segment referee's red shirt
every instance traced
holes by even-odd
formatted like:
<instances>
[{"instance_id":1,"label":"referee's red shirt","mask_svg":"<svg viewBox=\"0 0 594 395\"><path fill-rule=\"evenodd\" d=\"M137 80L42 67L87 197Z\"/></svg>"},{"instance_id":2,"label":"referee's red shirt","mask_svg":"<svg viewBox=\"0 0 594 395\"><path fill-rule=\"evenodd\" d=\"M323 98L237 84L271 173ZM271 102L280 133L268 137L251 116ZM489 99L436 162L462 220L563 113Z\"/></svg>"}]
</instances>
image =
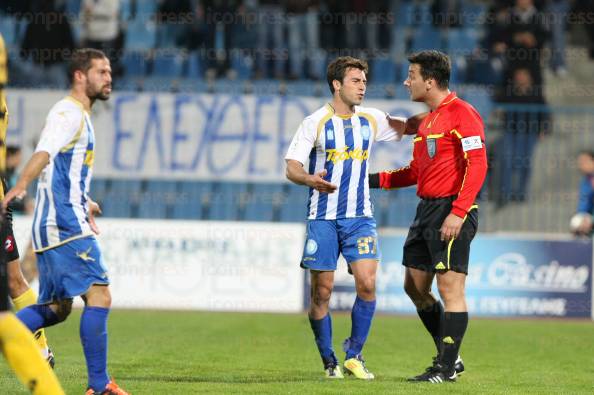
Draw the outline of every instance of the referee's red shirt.
<instances>
[{"instance_id":1,"label":"referee's red shirt","mask_svg":"<svg viewBox=\"0 0 594 395\"><path fill-rule=\"evenodd\" d=\"M453 203L451 213L464 218L473 204L486 176L487 168L484 127L482 120L478 112L468 103L457 97L454 91L443 100L441 104L422 121L414 140L413 159L407 167L380 173L380 187L386 189L390 189L409 186L417 184L417 195L422 198L437 198L458 195Z\"/></svg>"}]
</instances>

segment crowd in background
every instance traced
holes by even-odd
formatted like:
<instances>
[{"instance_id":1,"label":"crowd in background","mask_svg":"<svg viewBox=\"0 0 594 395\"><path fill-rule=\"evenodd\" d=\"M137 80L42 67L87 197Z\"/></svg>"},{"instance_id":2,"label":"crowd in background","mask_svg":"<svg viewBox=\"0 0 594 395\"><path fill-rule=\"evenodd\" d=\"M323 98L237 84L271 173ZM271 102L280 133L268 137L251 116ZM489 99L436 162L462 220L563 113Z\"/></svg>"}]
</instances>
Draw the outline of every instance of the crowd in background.
<instances>
[{"instance_id":1,"label":"crowd in background","mask_svg":"<svg viewBox=\"0 0 594 395\"><path fill-rule=\"evenodd\" d=\"M483 1L463 0L431 0L427 1L399 0L352 0L348 1L328 0L160 0L153 2L134 0L11 0L2 2L0 11L15 18L16 41L20 47L20 59L33 69L39 65L53 81L61 81L59 73L69 52L79 45L99 48L109 53L116 66L116 77L125 73L118 61L125 50L126 36L135 24L154 24L156 39L150 43L151 49L167 49L202 50L205 55L205 75L211 77L232 77L231 53L240 53L249 60L252 78L298 79L307 78L317 80L324 78L326 58L345 53L372 60L389 53L396 62L409 48L417 29L433 28L441 31L470 28L482 31L483 40L477 43L476 54L464 54L482 70L483 62L487 63L493 76L477 75L468 82L497 82L513 75L521 57L522 67L528 69L535 83L539 85L543 77L540 68L542 50L547 43L551 50L550 65L559 76L568 73L564 58L568 13L583 15L594 12L594 1L544 0ZM594 23L584 23L592 45L594 41ZM484 12L480 15L471 15L476 5Z\"/></svg>"},{"instance_id":2,"label":"crowd in background","mask_svg":"<svg viewBox=\"0 0 594 395\"><path fill-rule=\"evenodd\" d=\"M380 59L406 65L405 54L418 48L418 37L432 30L437 38L455 37L452 32L462 32L461 37L478 37L469 51L463 51L453 42L448 46L435 40L419 44L447 51L454 61L455 74L465 73L457 82L491 86L492 100L509 105L502 115L502 136L491 146L492 166L497 170L490 180L492 197L501 208L510 202L526 200L534 151L540 138L552 132L552 121L543 92L543 70L548 67L558 78L566 78L568 71L566 56L567 32L580 24L590 57L594 59L594 0L516 0L494 1L457 0L203 0L158 0L154 2L138 0L6 0L0 6L0 14L14 19L12 67L12 86L66 86L66 63L69 53L76 47L86 46L102 49L111 57L115 80L130 77L131 72L122 62L127 52L138 50L140 42L143 56L150 58L173 51L200 53L204 66L197 77L202 79L237 78L232 61L238 57L249 70L249 79L324 81L327 60L338 55L351 55L367 59L372 64ZM397 77L388 80L399 84L404 75L400 72ZM397 73L402 69L389 67L386 72ZM130 37L136 42L134 49L129 48Z\"/></svg>"}]
</instances>

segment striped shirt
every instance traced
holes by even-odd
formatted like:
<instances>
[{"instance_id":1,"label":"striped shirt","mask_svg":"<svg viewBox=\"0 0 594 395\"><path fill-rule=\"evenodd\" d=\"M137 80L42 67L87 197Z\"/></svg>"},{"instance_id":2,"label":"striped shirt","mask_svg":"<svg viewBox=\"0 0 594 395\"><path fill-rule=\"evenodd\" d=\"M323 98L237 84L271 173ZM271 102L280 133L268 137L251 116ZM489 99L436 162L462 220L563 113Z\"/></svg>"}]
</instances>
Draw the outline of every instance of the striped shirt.
<instances>
[{"instance_id":1,"label":"striped shirt","mask_svg":"<svg viewBox=\"0 0 594 395\"><path fill-rule=\"evenodd\" d=\"M88 220L88 194L92 173L95 137L89 114L84 109L81 103L69 96L54 105L48 115L35 152L47 152L50 157L49 163L43 170L38 181L32 235L34 250L40 252L92 234Z\"/></svg>"},{"instance_id":2,"label":"striped shirt","mask_svg":"<svg viewBox=\"0 0 594 395\"><path fill-rule=\"evenodd\" d=\"M360 217L372 217L373 213L368 184L368 173L370 152L374 141L384 141L397 140L398 136L395 130L391 129L387 120L387 114L374 108L355 106L355 113L351 116L336 115L331 105L327 104L303 120L291 143L285 158L298 161L304 165L309 160L309 174L315 174L325 169L327 173L324 179L338 186L337 191L331 194L321 193L310 187L307 219L322 219L329 220Z\"/></svg>"}]
</instances>

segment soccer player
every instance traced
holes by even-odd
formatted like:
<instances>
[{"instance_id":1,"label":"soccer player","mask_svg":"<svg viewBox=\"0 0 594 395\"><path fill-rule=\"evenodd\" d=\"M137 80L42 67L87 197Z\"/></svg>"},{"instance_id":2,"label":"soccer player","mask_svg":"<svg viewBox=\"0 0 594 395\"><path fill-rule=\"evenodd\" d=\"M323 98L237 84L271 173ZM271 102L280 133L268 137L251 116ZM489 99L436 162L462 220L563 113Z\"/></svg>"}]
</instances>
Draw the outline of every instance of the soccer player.
<instances>
[{"instance_id":1,"label":"soccer player","mask_svg":"<svg viewBox=\"0 0 594 395\"><path fill-rule=\"evenodd\" d=\"M414 143L413 158L408 167L369 175L370 186L390 189L417 185L417 194L421 199L404 247L403 264L406 268L404 289L417 308L419 317L434 340L438 353L431 368L410 380L437 383L455 381L456 377L464 368L458 353L468 324L468 316L465 295L465 283L468 267L470 244L476 233L478 225L478 215L475 200L486 176L487 166L484 129L481 117L471 105L457 97L455 92L450 92L448 87L451 65L448 55L433 50L419 52L408 57L410 64L407 78L404 83L409 91L412 100L424 103L432 110L420 124ZM446 310L431 292L431 286L435 276L439 292Z\"/></svg>"},{"instance_id":2,"label":"soccer player","mask_svg":"<svg viewBox=\"0 0 594 395\"><path fill-rule=\"evenodd\" d=\"M357 294L351 313L352 324L350 337L342 344L346 355L344 366L345 371L360 379L373 379L374 375L366 369L361 353L369 332L376 305L375 284L376 272L380 255L377 240L376 224L373 218L368 186L368 163L373 141L397 140L407 127L405 119L392 117L379 110L360 106L366 91L367 62L350 57L339 57L329 64L327 71L327 80L333 97L332 101L305 118L294 136L285 158L287 163L286 173L288 179L297 184L309 186L310 190L307 212L307 235L301 266L311 272L311 302L309 318L327 378L342 378L343 375L332 347L332 324L328 307L333 285L338 256L342 253L355 280ZM304 166L309 159L309 169L305 171Z\"/></svg>"},{"instance_id":3,"label":"soccer player","mask_svg":"<svg viewBox=\"0 0 594 395\"><path fill-rule=\"evenodd\" d=\"M21 270L18 248L13 235L11 210L9 207L5 215L5 219L0 226L0 242L5 250L7 262L9 294L12 300L14 307L18 311L37 302L37 296L35 292L29 285L25 279ZM0 147L0 173L2 176L1 182L3 191L7 190L5 177L6 171L6 137L8 121L8 112L4 88L8 82L7 61L7 54L5 44L1 35L0 37ZM35 333L35 338L40 349L50 366L54 367L54 355L48 346L44 330L42 329Z\"/></svg>"},{"instance_id":4,"label":"soccer player","mask_svg":"<svg viewBox=\"0 0 594 395\"><path fill-rule=\"evenodd\" d=\"M85 304L80 323L80 336L87 364L88 378L88 395L99 394L123 395L127 394L110 380L107 371L107 321L111 300L107 273L98 244L94 236L99 232L94 217L100 211L99 207L88 195L93 166L95 137L90 117L91 108L96 100L107 100L111 92L111 69L109 61L103 52L92 49L79 49L72 54L69 70L72 86L70 95L56 103L49 112L35 152L26 165L17 183L6 195L2 204L5 209L12 199L24 197L29 183L39 176L33 225L32 239L37 256L40 278L40 292L38 304L25 308L16 315L33 333L41 328L54 325L65 320L71 311L73 297L81 296Z\"/></svg>"},{"instance_id":5,"label":"soccer player","mask_svg":"<svg viewBox=\"0 0 594 395\"><path fill-rule=\"evenodd\" d=\"M0 349L20 381L35 394L59 395L64 393L59 384L55 375L42 356L32 334L11 312L8 298L9 294L9 273L13 274L16 269L22 278L18 261L18 254L12 233L11 212L8 210L0 216L0 241L4 248L0 248ZM4 178L6 165L6 135L8 124L8 112L4 88L7 82L6 58L6 51L3 38L0 34L0 175L2 179L0 186L0 199L4 198L5 186ZM29 287L24 293L28 293L30 304L34 304L37 298Z\"/></svg>"}]
</instances>

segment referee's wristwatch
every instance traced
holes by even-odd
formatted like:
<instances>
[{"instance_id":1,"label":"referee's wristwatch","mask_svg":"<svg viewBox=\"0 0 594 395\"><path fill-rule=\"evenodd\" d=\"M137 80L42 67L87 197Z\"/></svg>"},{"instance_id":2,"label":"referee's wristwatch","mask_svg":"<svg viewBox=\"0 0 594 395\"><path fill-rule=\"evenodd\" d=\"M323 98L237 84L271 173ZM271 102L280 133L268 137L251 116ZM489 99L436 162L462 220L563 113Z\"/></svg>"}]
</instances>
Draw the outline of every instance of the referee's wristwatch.
<instances>
[{"instance_id":1,"label":"referee's wristwatch","mask_svg":"<svg viewBox=\"0 0 594 395\"><path fill-rule=\"evenodd\" d=\"M368 177L368 182L369 188L380 188L380 173L370 173Z\"/></svg>"}]
</instances>

